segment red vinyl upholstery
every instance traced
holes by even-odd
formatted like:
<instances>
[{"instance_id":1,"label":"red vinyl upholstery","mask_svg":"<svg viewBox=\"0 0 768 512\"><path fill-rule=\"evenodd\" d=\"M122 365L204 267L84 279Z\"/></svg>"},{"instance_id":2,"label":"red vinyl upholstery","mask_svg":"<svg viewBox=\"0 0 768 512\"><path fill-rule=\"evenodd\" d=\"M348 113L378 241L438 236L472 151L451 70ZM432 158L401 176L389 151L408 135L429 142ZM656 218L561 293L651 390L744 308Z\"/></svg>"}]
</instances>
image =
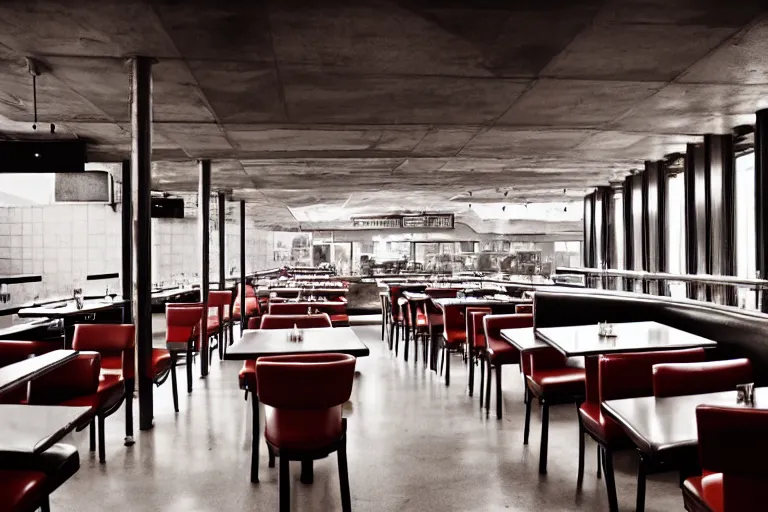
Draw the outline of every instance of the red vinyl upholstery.
<instances>
[{"instance_id":1,"label":"red vinyl upholstery","mask_svg":"<svg viewBox=\"0 0 768 512\"><path fill-rule=\"evenodd\" d=\"M46 496L45 488L46 474L37 471L9 470L4 469L0 471L0 512L31 512L38 509Z\"/></svg>"},{"instance_id":2,"label":"red vinyl upholstery","mask_svg":"<svg viewBox=\"0 0 768 512\"><path fill-rule=\"evenodd\" d=\"M195 351L200 351L200 326L203 314L203 303L187 303L185 304L169 304L166 309L166 344L177 344L185 350L190 341L194 341L193 347Z\"/></svg>"},{"instance_id":3,"label":"red vinyl upholstery","mask_svg":"<svg viewBox=\"0 0 768 512\"><path fill-rule=\"evenodd\" d=\"M262 317L260 329L288 329L296 326L303 329L314 328L332 327L331 319L326 313L313 315L275 315L269 314Z\"/></svg>"},{"instance_id":4,"label":"red vinyl upholstery","mask_svg":"<svg viewBox=\"0 0 768 512\"><path fill-rule=\"evenodd\" d=\"M701 466L714 473L687 479L684 485L684 498L687 510L711 510L719 512L755 512L765 510L765 504L768 499L768 468L765 464L765 458L768 454L768 442L764 433L768 430L768 410L752 408L701 406L696 410L700 460Z\"/></svg>"},{"instance_id":5,"label":"red vinyl upholstery","mask_svg":"<svg viewBox=\"0 0 768 512\"><path fill-rule=\"evenodd\" d=\"M499 315L490 315L483 318L485 335L488 345L488 351L492 364L516 364L521 362L520 353L516 348L501 337L500 330L505 329L533 327L533 316L526 314L503 314ZM528 360L523 360L523 374L530 375L530 365Z\"/></svg>"},{"instance_id":6,"label":"red vinyl upholstery","mask_svg":"<svg viewBox=\"0 0 768 512\"><path fill-rule=\"evenodd\" d=\"M533 304L519 304L515 306L515 313L518 314L533 314Z\"/></svg>"},{"instance_id":7,"label":"red vinyl upholstery","mask_svg":"<svg viewBox=\"0 0 768 512\"><path fill-rule=\"evenodd\" d=\"M135 377L134 349L135 345L135 327L131 324L79 324L75 326L72 346L74 350L98 352L101 356L101 363L102 373L112 373L127 379L131 379Z\"/></svg>"},{"instance_id":8,"label":"red vinyl upholstery","mask_svg":"<svg viewBox=\"0 0 768 512\"><path fill-rule=\"evenodd\" d=\"M259 399L267 406L265 436L270 443L278 448L303 449L321 448L338 440L342 434L342 404L349 400L351 394L356 360L352 356L340 354L319 354L266 357L261 358L256 362Z\"/></svg>"},{"instance_id":9,"label":"red vinyl upholstery","mask_svg":"<svg viewBox=\"0 0 768 512\"><path fill-rule=\"evenodd\" d=\"M752 365L748 359L736 359L721 361L682 363L670 363L654 365L652 371L653 390L655 396L662 397L709 393L721 391L733 390L739 384L752 382L753 376Z\"/></svg>"},{"instance_id":10,"label":"red vinyl upholstery","mask_svg":"<svg viewBox=\"0 0 768 512\"><path fill-rule=\"evenodd\" d=\"M210 336L218 332L222 324L228 322L230 317L229 310L232 300L232 290L214 290L209 292L207 304L209 308L217 308L217 315L213 317L206 315L207 319L207 334Z\"/></svg>"},{"instance_id":11,"label":"red vinyl upholstery","mask_svg":"<svg viewBox=\"0 0 768 512\"><path fill-rule=\"evenodd\" d=\"M444 343L451 348L455 348L459 345L466 343L466 326L464 306L456 305L445 305L443 308L443 335Z\"/></svg>"},{"instance_id":12,"label":"red vinyl upholstery","mask_svg":"<svg viewBox=\"0 0 768 512\"><path fill-rule=\"evenodd\" d=\"M0 368L12 364L19 362L30 357L43 354L59 348L55 343L35 341L0 340Z\"/></svg>"},{"instance_id":13,"label":"red vinyl upholstery","mask_svg":"<svg viewBox=\"0 0 768 512\"><path fill-rule=\"evenodd\" d=\"M486 345L485 334L483 322L483 318L492 313L491 309L486 307L467 307L465 312L466 324L466 331L465 336L469 347L474 350L485 349Z\"/></svg>"},{"instance_id":14,"label":"red vinyl upholstery","mask_svg":"<svg viewBox=\"0 0 768 512\"><path fill-rule=\"evenodd\" d=\"M310 310L311 314L322 313L327 313L331 319L332 323L334 327L341 327L349 325L349 318L347 314L347 306L345 302L327 302L320 301L316 302L270 303L269 310L269 314L274 315L307 315Z\"/></svg>"},{"instance_id":15,"label":"red vinyl upholstery","mask_svg":"<svg viewBox=\"0 0 768 512\"><path fill-rule=\"evenodd\" d=\"M57 405L70 400L95 397L100 385L100 355L95 352L81 352L75 359L30 382L29 389L29 403L37 405ZM98 401L94 400L90 405L98 407Z\"/></svg>"}]
</instances>

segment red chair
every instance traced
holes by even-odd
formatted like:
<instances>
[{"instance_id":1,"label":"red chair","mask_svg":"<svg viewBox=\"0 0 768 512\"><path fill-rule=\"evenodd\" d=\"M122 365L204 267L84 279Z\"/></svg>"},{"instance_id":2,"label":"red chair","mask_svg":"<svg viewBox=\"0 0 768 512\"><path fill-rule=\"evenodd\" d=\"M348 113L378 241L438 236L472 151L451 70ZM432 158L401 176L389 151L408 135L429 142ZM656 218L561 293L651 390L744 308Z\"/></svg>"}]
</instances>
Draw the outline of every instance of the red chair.
<instances>
[{"instance_id":1,"label":"red chair","mask_svg":"<svg viewBox=\"0 0 768 512\"><path fill-rule=\"evenodd\" d=\"M633 398L653 395L653 366L662 363L675 363L704 361L704 349L697 349L620 354L599 356L598 369L588 365L586 380L586 400L578 409L580 433L579 438L579 457L578 486L583 481L585 444L583 434L587 434L598 443L605 474L605 481L610 510L614 511L618 509L613 466L613 451L633 446L632 442L617 423L603 414L602 405L603 401L626 398ZM641 456L638 474L637 503L637 511L644 511L646 475L653 471L657 471L656 466Z\"/></svg>"},{"instance_id":2,"label":"red chair","mask_svg":"<svg viewBox=\"0 0 768 512\"><path fill-rule=\"evenodd\" d=\"M192 392L192 366L194 354L201 350L201 342L200 327L203 315L203 303L185 303L183 304L168 304L166 308L166 346L172 382L175 412L178 412L178 397L176 373L176 369L179 354L185 354L185 361L187 373L187 386L188 392ZM166 355L159 349L155 349L158 357Z\"/></svg>"},{"instance_id":3,"label":"red chair","mask_svg":"<svg viewBox=\"0 0 768 512\"><path fill-rule=\"evenodd\" d=\"M256 365L256 360L245 360L238 376L240 389L244 390L246 400L249 390L252 394L253 422L253 429L251 471L251 482L258 482L258 447L259 415L259 398L257 382ZM327 314L317 315L268 315L262 315L261 324L261 329L289 329L295 326L302 329L317 328L333 328L330 318ZM269 467L274 467L274 455L270 449L270 456Z\"/></svg>"},{"instance_id":4,"label":"red chair","mask_svg":"<svg viewBox=\"0 0 768 512\"><path fill-rule=\"evenodd\" d=\"M404 314L399 303L399 299L402 298L402 291L401 287L393 285L389 285L389 302L391 307L389 323L389 347L392 351L393 345L400 336L400 330L404 328L405 322Z\"/></svg>"},{"instance_id":5,"label":"red chair","mask_svg":"<svg viewBox=\"0 0 768 512\"><path fill-rule=\"evenodd\" d=\"M31 357L49 352L58 348L57 344L53 343L37 341L0 340L0 368L19 362ZM25 387L20 387L0 395L0 404L17 404L26 401L27 397L27 391Z\"/></svg>"},{"instance_id":6,"label":"red chair","mask_svg":"<svg viewBox=\"0 0 768 512\"><path fill-rule=\"evenodd\" d=\"M0 470L0 512L33 512L41 509L46 512L50 511L49 498L45 490L46 475L42 472L36 471L12 470Z\"/></svg>"},{"instance_id":7,"label":"red chair","mask_svg":"<svg viewBox=\"0 0 768 512\"><path fill-rule=\"evenodd\" d=\"M126 432L125 443L127 447L133 444L133 395L135 388L135 327L131 324L79 324L75 326L72 346L74 350L98 352L101 357L101 365L100 388L122 386L125 393L124 398L126 405L125 426ZM118 401L115 409L108 412L105 416L112 414L121 405ZM99 420L99 429L103 426L104 417ZM100 441L104 436L100 433Z\"/></svg>"},{"instance_id":8,"label":"red chair","mask_svg":"<svg viewBox=\"0 0 768 512\"><path fill-rule=\"evenodd\" d=\"M427 322L429 334L430 360L430 369L437 371L437 356L439 344L444 328L442 311L438 308L432 300L428 300L424 302L424 317Z\"/></svg>"},{"instance_id":9,"label":"red chair","mask_svg":"<svg viewBox=\"0 0 768 512\"><path fill-rule=\"evenodd\" d=\"M504 329L533 327L533 316L526 314L505 314L503 315L490 315L483 318L485 336L487 345L483 362L487 367L487 379L485 393L486 416L489 416L492 374L490 369L495 368L496 380L496 410L497 420L502 418L502 366L512 364L521 364L520 351L501 337L500 331ZM531 372L523 373L528 376Z\"/></svg>"},{"instance_id":10,"label":"red chair","mask_svg":"<svg viewBox=\"0 0 768 512\"><path fill-rule=\"evenodd\" d=\"M325 302L320 301L316 302L302 302L280 303L270 303L269 310L269 314L274 315L303 315L321 313L327 313L331 319L332 323L334 327L344 327L349 326L349 318L346 311L346 303L340 302Z\"/></svg>"},{"instance_id":11,"label":"red chair","mask_svg":"<svg viewBox=\"0 0 768 512\"><path fill-rule=\"evenodd\" d=\"M233 294L231 290L216 290L209 291L208 300L208 308L216 308L218 314L214 317L207 316L207 335L209 339L209 364L212 360L213 351L218 347L219 359L223 361L227 344L231 344L231 337L228 338L227 334L231 325L230 310ZM210 343L211 338L216 338L216 345Z\"/></svg>"},{"instance_id":12,"label":"red chair","mask_svg":"<svg viewBox=\"0 0 768 512\"><path fill-rule=\"evenodd\" d=\"M708 470L707 474L686 479L683 485L683 495L685 507L689 512L756 512L765 510L768 499L768 469L765 464L768 448L765 433L768 429L768 410L752 408L732 408L701 405L696 409L700 465Z\"/></svg>"},{"instance_id":13,"label":"red chair","mask_svg":"<svg viewBox=\"0 0 768 512\"><path fill-rule=\"evenodd\" d=\"M105 460L104 418L119 408L125 393L125 388L123 378L114 375L110 377L101 374L101 359L99 354L94 352L81 352L75 359L56 369L30 382L28 393L28 403L34 405L55 405L88 407L90 411L85 417L85 422L78 429L90 425L90 451L96 451L96 431L94 420L99 423L98 435L99 439L99 459L102 464Z\"/></svg>"},{"instance_id":14,"label":"red chair","mask_svg":"<svg viewBox=\"0 0 768 512\"><path fill-rule=\"evenodd\" d=\"M469 364L468 381L468 393L470 397L473 396L474 388L474 371L475 361L480 361L481 367L481 374L480 389L481 403L483 398L484 368L484 355L486 346L485 333L483 323L483 317L492 313L491 309L487 307L467 307L465 311L466 325L466 339Z\"/></svg>"},{"instance_id":15,"label":"red chair","mask_svg":"<svg viewBox=\"0 0 768 512\"><path fill-rule=\"evenodd\" d=\"M446 386L450 386L450 351L456 351L463 350L466 343L466 330L465 307L461 305L444 305L442 309L443 315L443 333L440 346L441 356L441 375L445 368L445 382Z\"/></svg>"},{"instance_id":16,"label":"red chair","mask_svg":"<svg viewBox=\"0 0 768 512\"><path fill-rule=\"evenodd\" d=\"M342 406L351 396L355 367L355 358L349 355L337 354L318 354L266 357L260 358L257 363L257 377L260 399L266 406L265 436L268 443L280 458L279 483L279 509L284 512L290 511L289 461L310 461L324 458L335 451L338 456L342 511L351 512L351 503L346 452L346 420L342 416Z\"/></svg>"},{"instance_id":17,"label":"red chair","mask_svg":"<svg viewBox=\"0 0 768 512\"><path fill-rule=\"evenodd\" d=\"M248 324L252 318L260 318L261 312L258 299L256 295L255 291L251 285L246 285L245 312L245 316L246 322L243 322L244 326ZM233 305L233 312L232 317L233 321L241 321L241 299L240 294L241 288L239 285L237 289L235 301Z\"/></svg>"},{"instance_id":18,"label":"red chair","mask_svg":"<svg viewBox=\"0 0 768 512\"><path fill-rule=\"evenodd\" d=\"M710 393L735 389L737 385L752 382L753 376L752 365L748 359L729 360L708 362L676 363L657 364L653 366L652 371L653 394L658 397L679 396L686 395Z\"/></svg>"},{"instance_id":19,"label":"red chair","mask_svg":"<svg viewBox=\"0 0 768 512\"><path fill-rule=\"evenodd\" d=\"M568 360L559 352L552 347L528 352L528 363L523 365L524 375L527 368L530 373L526 375L526 408L524 434L524 444L528 444L530 429L530 417L533 398L538 400L542 408L541 419L542 423L540 447L539 474L545 474L547 469L548 432L549 422L549 407L552 405L580 403L584 396L585 369L581 368L568 366Z\"/></svg>"}]
</instances>

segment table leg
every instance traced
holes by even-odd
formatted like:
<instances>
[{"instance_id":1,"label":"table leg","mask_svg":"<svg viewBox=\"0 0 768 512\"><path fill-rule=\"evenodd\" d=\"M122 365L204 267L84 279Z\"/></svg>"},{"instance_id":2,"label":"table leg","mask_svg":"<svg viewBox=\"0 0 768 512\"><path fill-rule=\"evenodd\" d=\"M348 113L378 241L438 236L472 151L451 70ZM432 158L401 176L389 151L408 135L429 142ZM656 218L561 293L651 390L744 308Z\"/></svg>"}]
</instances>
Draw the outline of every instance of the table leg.
<instances>
[{"instance_id":1,"label":"table leg","mask_svg":"<svg viewBox=\"0 0 768 512\"><path fill-rule=\"evenodd\" d=\"M74 327L74 322L68 317L63 317L62 320L64 333L64 349L72 349L73 336L70 332L70 327Z\"/></svg>"}]
</instances>

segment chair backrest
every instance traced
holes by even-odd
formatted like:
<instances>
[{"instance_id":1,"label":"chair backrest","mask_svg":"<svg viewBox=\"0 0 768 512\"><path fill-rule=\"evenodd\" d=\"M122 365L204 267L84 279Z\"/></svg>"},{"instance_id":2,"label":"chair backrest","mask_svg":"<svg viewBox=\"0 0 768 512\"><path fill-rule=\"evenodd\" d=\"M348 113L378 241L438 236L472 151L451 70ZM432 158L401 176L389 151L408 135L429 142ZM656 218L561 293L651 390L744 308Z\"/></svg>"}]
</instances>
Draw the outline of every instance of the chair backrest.
<instances>
[{"instance_id":1,"label":"chair backrest","mask_svg":"<svg viewBox=\"0 0 768 512\"><path fill-rule=\"evenodd\" d=\"M36 341L0 340L0 368L12 364L22 361L30 357L44 354L60 347L55 343Z\"/></svg>"},{"instance_id":2,"label":"chair backrest","mask_svg":"<svg viewBox=\"0 0 768 512\"><path fill-rule=\"evenodd\" d=\"M515 307L515 313L518 314L533 314L533 304L517 304Z\"/></svg>"},{"instance_id":3,"label":"chair backrest","mask_svg":"<svg viewBox=\"0 0 768 512\"><path fill-rule=\"evenodd\" d=\"M485 332L486 341L494 340L495 341L505 341L501 336L500 331L503 329L524 328L533 327L533 315L529 314L493 314L483 317L483 328ZM520 357L521 372L527 376L531 374L531 361L530 357Z\"/></svg>"},{"instance_id":4,"label":"chair backrest","mask_svg":"<svg viewBox=\"0 0 768 512\"><path fill-rule=\"evenodd\" d=\"M457 294L459 290L455 288L427 288L424 292L432 298L456 298Z\"/></svg>"},{"instance_id":5,"label":"chair backrest","mask_svg":"<svg viewBox=\"0 0 768 512\"><path fill-rule=\"evenodd\" d=\"M458 338L464 338L466 326L465 322L465 306L459 305L444 305L442 308L443 317L444 337L449 342L453 342Z\"/></svg>"},{"instance_id":6,"label":"chair backrest","mask_svg":"<svg viewBox=\"0 0 768 512\"><path fill-rule=\"evenodd\" d=\"M342 314L346 313L346 303L340 302L325 302L320 301L316 302L298 302L276 303L270 303L269 314L274 315L307 315L309 310L314 311L318 311L330 314Z\"/></svg>"},{"instance_id":7,"label":"chair backrest","mask_svg":"<svg viewBox=\"0 0 768 512\"><path fill-rule=\"evenodd\" d=\"M465 311L466 327L466 339L469 347L478 348L486 347L485 338L482 320L484 316L491 314L491 309L486 307L467 307Z\"/></svg>"},{"instance_id":8,"label":"chair backrest","mask_svg":"<svg viewBox=\"0 0 768 512\"><path fill-rule=\"evenodd\" d=\"M262 316L260 329L288 329L296 326L303 329L314 328L332 328L331 318L325 313L312 315L274 315L270 314Z\"/></svg>"},{"instance_id":9,"label":"chair backrest","mask_svg":"<svg viewBox=\"0 0 768 512\"><path fill-rule=\"evenodd\" d=\"M211 307L223 308L230 305L232 301L233 292L230 290L210 290L208 296L208 306Z\"/></svg>"},{"instance_id":10,"label":"chair backrest","mask_svg":"<svg viewBox=\"0 0 768 512\"><path fill-rule=\"evenodd\" d=\"M695 349L604 355L599 357L599 372L598 376L591 375L588 369L586 377L586 401L594 403L615 399L640 397L653 395L653 366L662 363L699 362L704 360L704 350L700 348Z\"/></svg>"},{"instance_id":11,"label":"chair backrest","mask_svg":"<svg viewBox=\"0 0 768 512\"><path fill-rule=\"evenodd\" d=\"M389 285L389 295L392 312L393 317L397 319L401 318L402 313L398 304L398 300L402 295L402 287L394 285Z\"/></svg>"},{"instance_id":12,"label":"chair backrest","mask_svg":"<svg viewBox=\"0 0 768 512\"><path fill-rule=\"evenodd\" d=\"M125 379L135 378L135 326L131 324L75 324L72 346L73 350L98 352L101 357L101 368L114 371L121 370Z\"/></svg>"},{"instance_id":13,"label":"chair backrest","mask_svg":"<svg viewBox=\"0 0 768 512\"><path fill-rule=\"evenodd\" d=\"M29 387L29 403L39 405L55 405L67 400L96 393L98 389L101 369L101 356L96 352L80 352L76 358L36 379L31 381Z\"/></svg>"},{"instance_id":14,"label":"chair backrest","mask_svg":"<svg viewBox=\"0 0 768 512\"><path fill-rule=\"evenodd\" d=\"M768 430L768 410L764 409L733 407L719 407L700 405L696 411L700 460L701 466L709 471L723 474L723 512L754 512L765 510L768 497L768 486L765 485L768 478L768 466L764 463L768 455L768 438L765 434Z\"/></svg>"},{"instance_id":15,"label":"chair backrest","mask_svg":"<svg viewBox=\"0 0 768 512\"><path fill-rule=\"evenodd\" d=\"M721 391L734 390L738 384L752 382L753 376L752 365L748 359L736 359L721 361L682 363L668 363L654 365L652 369L653 389L655 396L661 397L711 393Z\"/></svg>"},{"instance_id":16,"label":"chair backrest","mask_svg":"<svg viewBox=\"0 0 768 512\"><path fill-rule=\"evenodd\" d=\"M199 338L201 321L203 316L203 303L178 303L176 304L168 304L166 308L166 343L186 343L196 337Z\"/></svg>"},{"instance_id":17,"label":"chair backrest","mask_svg":"<svg viewBox=\"0 0 768 512\"><path fill-rule=\"evenodd\" d=\"M259 400L266 405L280 409L303 410L321 410L339 406L350 399L353 383L356 359L350 355L327 353L325 354L310 354L264 357L258 359L256 365L256 373L259 392Z\"/></svg>"}]
</instances>

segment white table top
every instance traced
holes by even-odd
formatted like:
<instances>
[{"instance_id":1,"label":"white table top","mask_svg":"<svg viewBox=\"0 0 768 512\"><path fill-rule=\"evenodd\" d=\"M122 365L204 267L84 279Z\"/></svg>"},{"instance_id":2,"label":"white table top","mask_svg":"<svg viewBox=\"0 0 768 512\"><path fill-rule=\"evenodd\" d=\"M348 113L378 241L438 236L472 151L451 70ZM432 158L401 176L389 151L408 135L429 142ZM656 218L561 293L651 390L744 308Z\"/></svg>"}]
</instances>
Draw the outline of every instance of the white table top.
<instances>
[{"instance_id":1,"label":"white table top","mask_svg":"<svg viewBox=\"0 0 768 512\"><path fill-rule=\"evenodd\" d=\"M500 330L500 334L504 339L517 348L521 352L549 347L549 345L536 337L533 327L526 327L524 328L504 329Z\"/></svg>"},{"instance_id":2,"label":"white table top","mask_svg":"<svg viewBox=\"0 0 768 512\"><path fill-rule=\"evenodd\" d=\"M369 349L357 336L350 327L338 327L334 328L319 328L303 329L303 342L295 342L289 341L289 336L294 329L270 329L244 330L241 339L226 349L226 359L241 360L248 360L260 357L274 355L332 353L342 353L360 357L369 355Z\"/></svg>"},{"instance_id":3,"label":"white table top","mask_svg":"<svg viewBox=\"0 0 768 512\"><path fill-rule=\"evenodd\" d=\"M568 357L620 353L668 350L702 347L707 348L713 348L718 344L713 341L687 332L654 322L631 322L627 323L614 323L612 328L617 337L599 337L597 324L589 325L540 328L535 332L543 341L552 346Z\"/></svg>"},{"instance_id":4,"label":"white table top","mask_svg":"<svg viewBox=\"0 0 768 512\"><path fill-rule=\"evenodd\" d=\"M7 404L0 406L0 452L7 452L37 454L41 453L57 442L76 427L85 415L90 412L90 407L48 406Z\"/></svg>"}]
</instances>

